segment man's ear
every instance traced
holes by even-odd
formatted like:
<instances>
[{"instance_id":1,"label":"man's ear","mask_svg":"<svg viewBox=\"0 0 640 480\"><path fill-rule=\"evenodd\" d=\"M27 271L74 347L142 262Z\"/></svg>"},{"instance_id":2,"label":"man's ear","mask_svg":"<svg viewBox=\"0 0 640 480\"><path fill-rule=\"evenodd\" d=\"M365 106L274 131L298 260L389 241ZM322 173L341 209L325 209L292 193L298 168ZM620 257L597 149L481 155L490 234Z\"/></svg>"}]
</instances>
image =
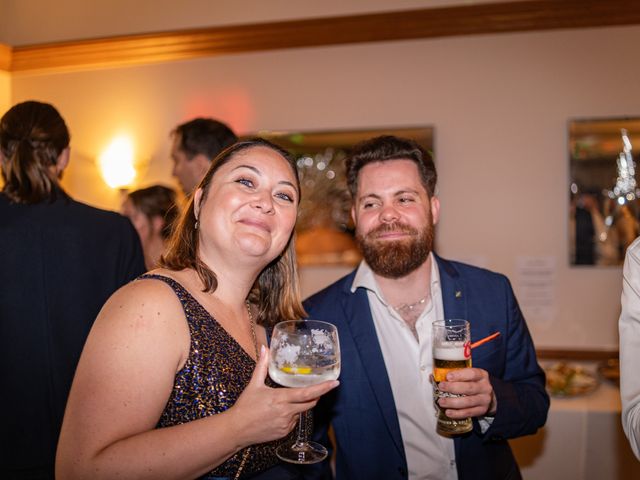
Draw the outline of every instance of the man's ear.
<instances>
[{"instance_id":1,"label":"man's ear","mask_svg":"<svg viewBox=\"0 0 640 480\"><path fill-rule=\"evenodd\" d=\"M439 198L434 196L435 197L432 197L430 201L431 207L431 212L433 223L435 226L438 222L439 218L440 205Z\"/></svg>"},{"instance_id":2,"label":"man's ear","mask_svg":"<svg viewBox=\"0 0 640 480\"><path fill-rule=\"evenodd\" d=\"M160 216L158 215L151 217L150 222L153 234L154 233L160 235L165 225L165 220Z\"/></svg>"},{"instance_id":3,"label":"man's ear","mask_svg":"<svg viewBox=\"0 0 640 480\"><path fill-rule=\"evenodd\" d=\"M205 176L211 165L211 160L206 155L202 154L196 154L190 161L194 166L194 170L197 174L198 182L196 185L197 187L200 183L200 180Z\"/></svg>"}]
</instances>

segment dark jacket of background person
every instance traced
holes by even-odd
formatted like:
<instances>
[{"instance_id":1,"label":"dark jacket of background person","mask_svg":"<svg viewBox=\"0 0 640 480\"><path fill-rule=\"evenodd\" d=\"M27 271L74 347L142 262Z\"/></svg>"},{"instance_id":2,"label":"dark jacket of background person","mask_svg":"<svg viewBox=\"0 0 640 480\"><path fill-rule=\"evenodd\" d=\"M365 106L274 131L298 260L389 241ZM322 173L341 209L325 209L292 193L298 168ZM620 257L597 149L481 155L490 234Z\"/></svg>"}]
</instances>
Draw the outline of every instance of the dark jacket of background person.
<instances>
[{"instance_id":1,"label":"dark jacket of background person","mask_svg":"<svg viewBox=\"0 0 640 480\"><path fill-rule=\"evenodd\" d=\"M77 363L87 335L102 305L115 290L144 271L143 255L137 234L129 220L115 213L96 209L72 200L60 187L58 181L69 159L69 134L63 119L53 106L37 102L24 102L13 107L0 119L0 158L4 183L0 199L0 409L3 415L0 437L0 479L53 479L55 452L67 398Z\"/></svg>"},{"instance_id":2,"label":"dark jacket of background person","mask_svg":"<svg viewBox=\"0 0 640 480\"><path fill-rule=\"evenodd\" d=\"M137 234L128 220L115 213L99 210L66 198L61 198L54 202L32 205L12 204L0 193L0 375L3 393L0 397L0 411L4 412L2 442L0 449L0 476L6 479L12 469L40 468L53 472L55 449L67 397L77 362L87 335L103 303L119 287L144 272L143 258Z\"/></svg>"}]
</instances>

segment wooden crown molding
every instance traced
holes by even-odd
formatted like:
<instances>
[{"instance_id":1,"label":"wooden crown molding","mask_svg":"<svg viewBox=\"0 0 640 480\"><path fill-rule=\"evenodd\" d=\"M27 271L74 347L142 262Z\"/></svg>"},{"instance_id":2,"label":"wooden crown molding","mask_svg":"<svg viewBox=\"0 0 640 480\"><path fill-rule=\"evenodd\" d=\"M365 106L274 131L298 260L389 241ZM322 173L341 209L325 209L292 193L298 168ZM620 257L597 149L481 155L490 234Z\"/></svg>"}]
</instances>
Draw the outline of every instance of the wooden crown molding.
<instances>
[{"instance_id":1,"label":"wooden crown molding","mask_svg":"<svg viewBox=\"0 0 640 480\"><path fill-rule=\"evenodd\" d=\"M553 359L554 360L581 361L605 361L611 359L619 359L619 350L604 350L588 349L582 350L538 348L536 351L538 359L547 360Z\"/></svg>"},{"instance_id":2,"label":"wooden crown molding","mask_svg":"<svg viewBox=\"0 0 640 480\"><path fill-rule=\"evenodd\" d=\"M0 71L8 72L10 68L11 61L12 55L12 50L10 46L0 43Z\"/></svg>"},{"instance_id":3,"label":"wooden crown molding","mask_svg":"<svg viewBox=\"0 0 640 480\"><path fill-rule=\"evenodd\" d=\"M534 0L393 12L197 29L172 32L123 36L99 39L15 47L7 54L0 51L0 67L13 72L72 70L136 65L258 51L293 48L350 44L369 42L419 39L450 36L556 29L567 29L640 24L640 2L633 0Z\"/></svg>"}]
</instances>

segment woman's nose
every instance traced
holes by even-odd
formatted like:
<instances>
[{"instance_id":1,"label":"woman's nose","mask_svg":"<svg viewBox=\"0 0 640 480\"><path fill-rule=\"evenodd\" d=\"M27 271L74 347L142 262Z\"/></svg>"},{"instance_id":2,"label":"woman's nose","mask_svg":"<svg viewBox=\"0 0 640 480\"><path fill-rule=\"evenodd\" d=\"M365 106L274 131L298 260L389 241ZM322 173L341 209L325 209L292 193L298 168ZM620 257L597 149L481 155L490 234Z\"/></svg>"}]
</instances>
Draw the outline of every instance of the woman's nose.
<instances>
[{"instance_id":1,"label":"woman's nose","mask_svg":"<svg viewBox=\"0 0 640 480\"><path fill-rule=\"evenodd\" d=\"M273 204L273 200L270 193L262 193L258 192L255 197L252 201L251 205L255 208L259 209L264 213L271 213L274 211Z\"/></svg>"}]
</instances>

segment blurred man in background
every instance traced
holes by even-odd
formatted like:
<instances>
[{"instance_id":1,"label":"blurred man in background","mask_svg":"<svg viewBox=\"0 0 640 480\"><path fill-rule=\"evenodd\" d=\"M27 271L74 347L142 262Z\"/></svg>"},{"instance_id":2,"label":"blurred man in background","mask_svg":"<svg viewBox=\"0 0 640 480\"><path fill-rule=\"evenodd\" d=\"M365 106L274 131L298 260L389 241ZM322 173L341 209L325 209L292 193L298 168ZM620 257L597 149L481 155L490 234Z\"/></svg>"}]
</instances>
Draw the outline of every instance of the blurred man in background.
<instances>
[{"instance_id":1,"label":"blurred man in background","mask_svg":"<svg viewBox=\"0 0 640 480\"><path fill-rule=\"evenodd\" d=\"M179 125L172 132L173 142L171 152L171 156L173 163L172 175L177 179L185 195L190 195L208 170L210 163L222 150L235 143L238 139L234 132L225 123L209 118L197 118Z\"/></svg>"}]
</instances>

